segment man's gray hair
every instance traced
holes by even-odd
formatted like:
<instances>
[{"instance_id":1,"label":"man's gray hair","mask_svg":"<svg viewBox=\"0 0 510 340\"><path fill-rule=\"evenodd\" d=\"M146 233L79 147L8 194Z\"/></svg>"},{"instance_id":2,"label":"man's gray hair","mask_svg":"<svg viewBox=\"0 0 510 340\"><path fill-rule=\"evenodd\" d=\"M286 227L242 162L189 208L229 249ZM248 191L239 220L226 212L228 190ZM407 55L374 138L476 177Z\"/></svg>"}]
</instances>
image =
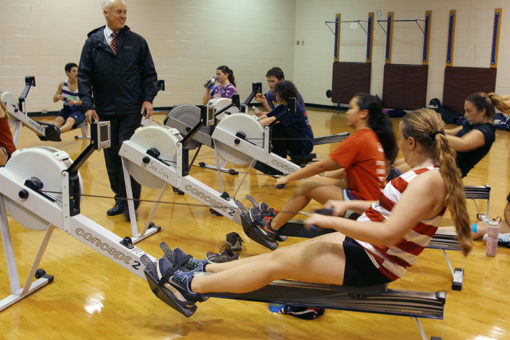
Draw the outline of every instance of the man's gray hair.
<instances>
[{"instance_id":1,"label":"man's gray hair","mask_svg":"<svg viewBox=\"0 0 510 340\"><path fill-rule=\"evenodd\" d=\"M111 4L117 0L102 0L102 2L101 6L103 10L108 10ZM125 4L126 4L126 0L122 0Z\"/></svg>"}]
</instances>

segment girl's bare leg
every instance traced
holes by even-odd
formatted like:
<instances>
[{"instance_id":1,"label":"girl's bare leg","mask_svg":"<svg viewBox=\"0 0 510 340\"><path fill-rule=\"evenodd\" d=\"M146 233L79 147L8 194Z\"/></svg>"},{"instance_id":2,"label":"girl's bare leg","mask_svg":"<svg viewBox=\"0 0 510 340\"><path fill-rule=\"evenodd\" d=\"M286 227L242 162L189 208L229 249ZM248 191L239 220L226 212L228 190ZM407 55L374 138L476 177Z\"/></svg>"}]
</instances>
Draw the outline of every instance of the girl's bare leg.
<instances>
[{"instance_id":1,"label":"girl's bare leg","mask_svg":"<svg viewBox=\"0 0 510 340\"><path fill-rule=\"evenodd\" d=\"M328 199L342 200L342 189L341 182L335 179L318 177L313 177L301 183L294 194L282 208L280 212L271 220L271 229L277 230L289 221L313 199L322 204L324 204Z\"/></svg>"},{"instance_id":2,"label":"girl's bare leg","mask_svg":"<svg viewBox=\"0 0 510 340\"><path fill-rule=\"evenodd\" d=\"M226 264L208 265L206 271L219 269L221 265L225 269L210 275L194 277L191 283L191 290L197 293L220 292L227 292L238 293L249 292L260 288L275 280L286 279L317 283L342 284L345 266L345 257L343 246L344 235L339 233L332 233L302 242L293 246L283 247L271 253L231 262L228 270Z\"/></svg>"}]
</instances>

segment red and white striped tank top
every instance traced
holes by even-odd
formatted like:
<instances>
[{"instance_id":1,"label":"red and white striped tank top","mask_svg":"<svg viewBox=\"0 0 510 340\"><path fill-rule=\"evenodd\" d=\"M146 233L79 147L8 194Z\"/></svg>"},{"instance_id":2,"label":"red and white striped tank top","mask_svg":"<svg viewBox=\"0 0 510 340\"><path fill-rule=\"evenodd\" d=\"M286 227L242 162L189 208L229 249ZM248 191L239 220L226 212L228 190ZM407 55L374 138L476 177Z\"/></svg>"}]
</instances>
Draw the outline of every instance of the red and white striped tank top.
<instances>
[{"instance_id":1,"label":"red and white striped tank top","mask_svg":"<svg viewBox=\"0 0 510 340\"><path fill-rule=\"evenodd\" d=\"M365 250L376 268L390 280L396 280L404 275L408 267L412 266L416 260L418 256L428 244L435 233L446 209L443 209L440 214L431 219L421 221L406 233L398 243L389 247L373 245L369 243L356 240ZM399 200L408 184L419 175L430 170L440 170L435 166L424 168L409 171L394 179L388 183L381 194L378 202L371 205L357 220L361 222L381 222L388 218L393 208Z\"/></svg>"}]
</instances>

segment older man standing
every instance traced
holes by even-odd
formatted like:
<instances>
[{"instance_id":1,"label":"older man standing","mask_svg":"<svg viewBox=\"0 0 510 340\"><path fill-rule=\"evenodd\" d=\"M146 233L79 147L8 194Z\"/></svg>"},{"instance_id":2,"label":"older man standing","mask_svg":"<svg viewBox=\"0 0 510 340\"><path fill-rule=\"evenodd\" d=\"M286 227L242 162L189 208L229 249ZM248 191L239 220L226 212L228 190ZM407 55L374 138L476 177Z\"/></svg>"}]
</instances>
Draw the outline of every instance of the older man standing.
<instances>
[{"instance_id":1,"label":"older man standing","mask_svg":"<svg viewBox=\"0 0 510 340\"><path fill-rule=\"evenodd\" d=\"M123 141L129 139L137 128L141 125L141 115L145 113L147 118L151 116L153 111L152 102L157 93L157 75L148 45L144 38L133 32L125 25L127 17L127 6L124 0L104 0L102 6L107 25L90 32L83 48L81 56L78 75L79 91L86 113L86 119L90 123L92 118L111 121L111 147L104 150L105 160L111 188L115 195L115 206L107 211L107 215L112 216L124 213L127 217L127 204L125 200L126 194L121 159L118 153ZM134 199L140 198L141 185L131 178ZM135 207L138 207L138 201L135 201Z\"/></svg>"}]
</instances>

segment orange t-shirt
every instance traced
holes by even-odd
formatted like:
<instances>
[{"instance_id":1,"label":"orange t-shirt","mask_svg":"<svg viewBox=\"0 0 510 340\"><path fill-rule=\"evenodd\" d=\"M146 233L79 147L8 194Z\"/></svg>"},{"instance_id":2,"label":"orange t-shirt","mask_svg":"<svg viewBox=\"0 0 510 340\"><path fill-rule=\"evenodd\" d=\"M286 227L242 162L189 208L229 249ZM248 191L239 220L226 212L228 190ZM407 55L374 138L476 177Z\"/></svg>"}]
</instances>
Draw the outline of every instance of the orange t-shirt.
<instances>
[{"instance_id":1,"label":"orange t-shirt","mask_svg":"<svg viewBox=\"0 0 510 340\"><path fill-rule=\"evenodd\" d=\"M16 148L13 142L13 138L10 129L7 116L2 118L0 118L0 146L4 147L9 155L13 153L16 149Z\"/></svg>"},{"instance_id":2,"label":"orange t-shirt","mask_svg":"<svg viewBox=\"0 0 510 340\"><path fill-rule=\"evenodd\" d=\"M329 156L339 164L346 170L346 174L347 188L357 197L362 200L377 200L386 183L385 175L386 171L385 166L385 157L383 149L376 134L370 129L361 129L341 142L338 146Z\"/></svg>"}]
</instances>

